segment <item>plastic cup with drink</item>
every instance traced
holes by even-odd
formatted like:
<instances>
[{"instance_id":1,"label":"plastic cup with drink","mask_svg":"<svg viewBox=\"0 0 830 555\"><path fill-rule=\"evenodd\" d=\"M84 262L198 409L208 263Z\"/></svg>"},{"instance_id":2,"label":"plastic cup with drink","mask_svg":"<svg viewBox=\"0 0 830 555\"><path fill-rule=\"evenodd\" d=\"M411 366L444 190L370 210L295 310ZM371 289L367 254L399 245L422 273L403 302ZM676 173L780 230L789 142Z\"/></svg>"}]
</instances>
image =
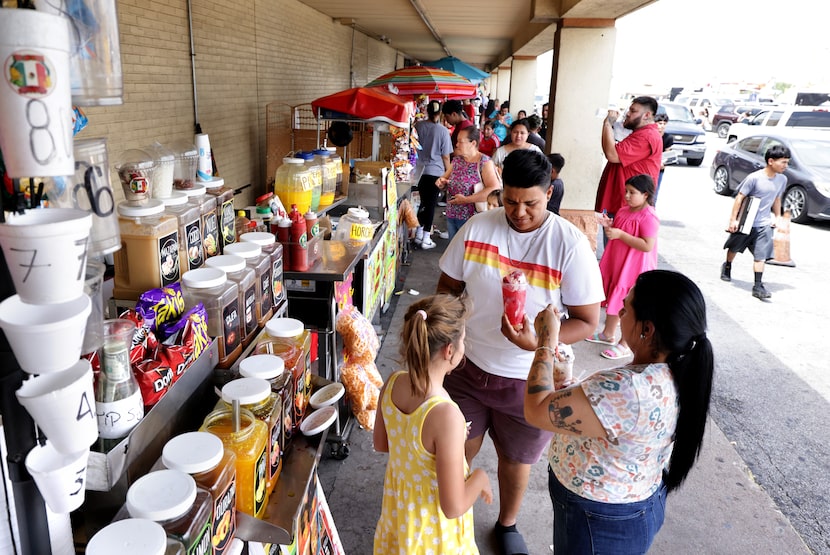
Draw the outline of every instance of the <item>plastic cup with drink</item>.
<instances>
[{"instance_id":1,"label":"plastic cup with drink","mask_svg":"<svg viewBox=\"0 0 830 555\"><path fill-rule=\"evenodd\" d=\"M514 270L503 278L502 283L502 291L504 307L504 312L507 316L510 323L514 328L518 329L522 326L525 313L525 309L527 286L527 280L525 274L520 270Z\"/></svg>"}]
</instances>

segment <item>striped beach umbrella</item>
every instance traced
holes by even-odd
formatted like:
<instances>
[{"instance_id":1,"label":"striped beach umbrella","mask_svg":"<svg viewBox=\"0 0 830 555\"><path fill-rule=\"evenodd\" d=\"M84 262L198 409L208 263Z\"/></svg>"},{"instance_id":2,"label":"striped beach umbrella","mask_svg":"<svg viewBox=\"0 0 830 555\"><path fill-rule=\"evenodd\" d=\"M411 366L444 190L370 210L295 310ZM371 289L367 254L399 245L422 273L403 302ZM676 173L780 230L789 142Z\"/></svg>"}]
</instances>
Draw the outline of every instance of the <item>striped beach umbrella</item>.
<instances>
[{"instance_id":1,"label":"striped beach umbrella","mask_svg":"<svg viewBox=\"0 0 830 555\"><path fill-rule=\"evenodd\" d=\"M365 87L382 87L401 96L420 95L441 96L445 98L474 98L477 93L476 85L463 76L441 69L423 66L412 66L393 71L383 75L368 83Z\"/></svg>"}]
</instances>

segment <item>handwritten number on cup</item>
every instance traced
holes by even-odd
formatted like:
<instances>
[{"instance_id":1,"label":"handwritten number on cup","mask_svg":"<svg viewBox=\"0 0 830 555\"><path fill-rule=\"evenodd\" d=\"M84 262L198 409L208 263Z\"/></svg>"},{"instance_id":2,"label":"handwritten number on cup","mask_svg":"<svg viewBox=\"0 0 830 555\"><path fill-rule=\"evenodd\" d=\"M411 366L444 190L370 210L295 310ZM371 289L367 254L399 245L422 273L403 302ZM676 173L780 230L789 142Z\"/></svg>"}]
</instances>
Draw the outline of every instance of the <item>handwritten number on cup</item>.
<instances>
[{"instance_id":1,"label":"handwritten number on cup","mask_svg":"<svg viewBox=\"0 0 830 555\"><path fill-rule=\"evenodd\" d=\"M86 471L86 465L82 468L75 472L77 477L73 482L79 485L76 490L70 493L70 496L75 496L82 492L84 488L84 475Z\"/></svg>"},{"instance_id":2,"label":"handwritten number on cup","mask_svg":"<svg viewBox=\"0 0 830 555\"><path fill-rule=\"evenodd\" d=\"M20 265L22 267L28 268L22 280L23 283L25 283L30 275L33 269L37 267L50 267L52 264L35 264L35 260L37 257L38 249L23 249L11 248L10 250L13 252L31 252L31 258L28 265L22 262Z\"/></svg>"},{"instance_id":3,"label":"handwritten number on cup","mask_svg":"<svg viewBox=\"0 0 830 555\"><path fill-rule=\"evenodd\" d=\"M39 99L30 99L26 107L26 116L30 129L29 135L30 141L30 147L34 160L43 165L48 165L53 161L57 153L57 149L54 137L49 128L51 121L47 105ZM51 147L48 153L37 152L37 134L38 132L47 134Z\"/></svg>"},{"instance_id":4,"label":"handwritten number on cup","mask_svg":"<svg viewBox=\"0 0 830 555\"><path fill-rule=\"evenodd\" d=\"M110 187L98 185L97 180L103 178L102 169L98 166L89 166L84 173L84 184L79 183L73 188L73 192L76 208L85 209L79 200L79 193L82 189L85 193L91 210L98 216L103 218L112 214L114 209L114 199ZM81 164L88 165L83 162L76 162L76 168L79 168Z\"/></svg>"}]
</instances>

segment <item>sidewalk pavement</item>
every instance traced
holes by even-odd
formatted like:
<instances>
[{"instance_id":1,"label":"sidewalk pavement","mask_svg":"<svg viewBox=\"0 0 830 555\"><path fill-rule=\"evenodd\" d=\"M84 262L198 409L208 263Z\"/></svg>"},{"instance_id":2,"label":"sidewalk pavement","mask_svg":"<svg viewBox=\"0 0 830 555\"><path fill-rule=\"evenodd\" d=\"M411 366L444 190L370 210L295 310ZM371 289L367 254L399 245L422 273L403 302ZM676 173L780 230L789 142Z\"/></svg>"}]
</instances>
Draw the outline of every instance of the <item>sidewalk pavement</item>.
<instances>
[{"instance_id":1,"label":"sidewalk pavement","mask_svg":"<svg viewBox=\"0 0 830 555\"><path fill-rule=\"evenodd\" d=\"M786 518L777 508L770 497L755 483L748 469L717 425L710 419L703 448L698 462L681 488L668 497L665 523L655 539L649 554L755 554L810 554L809 550ZM342 462L329 457L327 449L319 467L319 476L347 555L367 555L372 553L374 529L380 513L381 497L387 456L373 451L371 433L356 427L349 437L351 452ZM397 284L402 292L383 320L389 322L377 361L378 368L385 379L400 367L397 361L403 314L411 303L434 292L439 274L438 261L448 242L435 236L436 249L412 251L409 265L405 272L405 282ZM544 458L533 467L529 485L517 523L532 555L545 555L551 553L553 514L547 487L547 467ZM492 530L498 514L497 463L491 440L486 439L482 450L473 462L473 467L482 467L490 477L494 493L493 505L476 502L474 510L477 544L482 555L500 555ZM577 373L583 375L618 364L599 357L600 345L581 342L574 346ZM444 220L436 216L436 224L441 225Z\"/></svg>"}]
</instances>

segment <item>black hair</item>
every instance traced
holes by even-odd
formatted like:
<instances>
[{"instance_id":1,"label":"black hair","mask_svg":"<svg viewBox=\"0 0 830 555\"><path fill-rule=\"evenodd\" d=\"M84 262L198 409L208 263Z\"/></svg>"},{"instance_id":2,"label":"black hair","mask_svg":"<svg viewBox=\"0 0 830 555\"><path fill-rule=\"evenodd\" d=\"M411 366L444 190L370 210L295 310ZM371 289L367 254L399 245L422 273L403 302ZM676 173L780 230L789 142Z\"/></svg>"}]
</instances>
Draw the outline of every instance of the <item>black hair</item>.
<instances>
[{"instance_id":1,"label":"black hair","mask_svg":"<svg viewBox=\"0 0 830 555\"><path fill-rule=\"evenodd\" d=\"M484 125L484 127L487 127L495 129L495 122L492 120L487 120Z\"/></svg>"},{"instance_id":2,"label":"black hair","mask_svg":"<svg viewBox=\"0 0 830 555\"><path fill-rule=\"evenodd\" d=\"M488 195L488 202L491 198L495 199L499 207L503 207L503 203L502 196L501 197L502 190L500 189L493 189Z\"/></svg>"},{"instance_id":3,"label":"black hair","mask_svg":"<svg viewBox=\"0 0 830 555\"><path fill-rule=\"evenodd\" d=\"M654 347L657 351L667 353L667 362L671 371L679 399L679 412L674 438L674 447L664 481L669 491L675 490L684 481L701 451L710 402L714 371L714 358L711 344L706 335L706 308L704 298L698 286L683 274L665 270L653 270L641 274L636 281L631 304L637 323L651 322L654 328Z\"/></svg>"},{"instance_id":4,"label":"black hair","mask_svg":"<svg viewBox=\"0 0 830 555\"><path fill-rule=\"evenodd\" d=\"M510 102L509 101L505 101L501 104L500 108L505 108L509 110L510 104Z\"/></svg>"},{"instance_id":5,"label":"black hair","mask_svg":"<svg viewBox=\"0 0 830 555\"><path fill-rule=\"evenodd\" d=\"M558 172L562 172L561 171L565 164L565 160L563 156L559 153L551 153L546 156L551 164L552 168Z\"/></svg>"},{"instance_id":6,"label":"black hair","mask_svg":"<svg viewBox=\"0 0 830 555\"><path fill-rule=\"evenodd\" d=\"M427 113L430 118L434 118L436 116L441 113L442 109L441 103L437 100L431 100L428 104L427 109Z\"/></svg>"},{"instance_id":7,"label":"black hair","mask_svg":"<svg viewBox=\"0 0 830 555\"><path fill-rule=\"evenodd\" d=\"M658 103L656 99L652 97L648 96L641 96L634 98L631 102L631 104L637 104L642 106L648 109L652 114L652 115L656 115L658 108Z\"/></svg>"},{"instance_id":8,"label":"black hair","mask_svg":"<svg viewBox=\"0 0 830 555\"><path fill-rule=\"evenodd\" d=\"M466 118L466 112L464 111L463 104L458 100L446 100L441 112L445 115L449 115L459 113L464 113Z\"/></svg>"},{"instance_id":9,"label":"black hair","mask_svg":"<svg viewBox=\"0 0 830 555\"><path fill-rule=\"evenodd\" d=\"M516 149L505 157L503 164L502 177L505 186L527 189L536 185L546 191L550 188L551 165L547 158L539 151L527 149Z\"/></svg>"},{"instance_id":10,"label":"black hair","mask_svg":"<svg viewBox=\"0 0 830 555\"><path fill-rule=\"evenodd\" d=\"M520 126L524 126L528 131L529 133L530 129L530 125L527 119L523 118L513 121L510 127L511 131L515 129L515 127Z\"/></svg>"},{"instance_id":11,"label":"black hair","mask_svg":"<svg viewBox=\"0 0 830 555\"><path fill-rule=\"evenodd\" d=\"M471 125L459 131L459 135L462 132L466 132L468 140L475 141L479 145L481 137L481 132L477 126Z\"/></svg>"},{"instance_id":12,"label":"black hair","mask_svg":"<svg viewBox=\"0 0 830 555\"><path fill-rule=\"evenodd\" d=\"M646 174L640 174L631 177L625 181L625 185L630 185L642 193L647 195L647 201L649 205L654 206L655 202L655 186L653 178Z\"/></svg>"},{"instance_id":13,"label":"black hair","mask_svg":"<svg viewBox=\"0 0 830 555\"><path fill-rule=\"evenodd\" d=\"M791 152L787 146L781 145L774 145L767 150L765 154L765 161L769 161L770 159L791 158Z\"/></svg>"},{"instance_id":14,"label":"black hair","mask_svg":"<svg viewBox=\"0 0 830 555\"><path fill-rule=\"evenodd\" d=\"M654 117L654 121L657 122L662 122L660 121L668 122L669 120L668 115L664 113L659 113L661 114L656 114Z\"/></svg>"},{"instance_id":15,"label":"black hair","mask_svg":"<svg viewBox=\"0 0 830 555\"><path fill-rule=\"evenodd\" d=\"M534 131L539 129L542 124L542 120L540 116L536 114L532 114L526 118L530 127L530 130Z\"/></svg>"}]
</instances>

